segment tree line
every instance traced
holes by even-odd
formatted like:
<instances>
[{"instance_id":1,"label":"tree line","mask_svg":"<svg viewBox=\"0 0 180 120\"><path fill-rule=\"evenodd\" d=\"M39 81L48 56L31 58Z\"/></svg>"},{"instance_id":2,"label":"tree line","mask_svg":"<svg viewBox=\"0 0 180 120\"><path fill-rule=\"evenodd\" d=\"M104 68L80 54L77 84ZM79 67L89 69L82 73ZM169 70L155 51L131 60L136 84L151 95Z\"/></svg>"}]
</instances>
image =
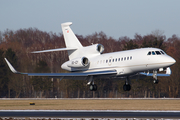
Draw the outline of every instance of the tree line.
<instances>
[{"instance_id":1,"label":"tree line","mask_svg":"<svg viewBox=\"0 0 180 120\"><path fill-rule=\"evenodd\" d=\"M4 60L5 56L9 60L12 65L19 71L26 72L50 72L54 73L68 72L60 68L61 64L68 60L67 51L62 51L36 54L30 53L33 51L43 50L47 49L64 48L65 46L64 39L62 33L58 33L58 34L50 32L49 33L39 30L35 28L30 28L26 29L21 29L14 31L8 29L3 32L0 32L0 97L2 98L6 97L11 98L34 98L38 97L43 98L90 98L94 97L99 98L110 98L133 97L154 97L158 98L163 97L170 97L168 98L180 97L180 85L179 81L180 77L179 71L180 73L180 38L175 35L169 38L162 34L162 32L158 30L152 32L152 33L143 36L139 34L135 34L133 40L126 36L115 39L112 37L108 37L104 32L94 33L90 35L84 36L80 35L76 35L84 47L93 44L99 43L103 45L105 49L104 53L126 50L140 48L149 47L153 47L162 49L176 60L176 64L171 67L172 73L171 77L158 77L159 81L158 85L154 85L152 81L152 77L141 78L131 79L132 89L128 92L124 92L122 87L125 81L124 79L102 79L94 80L98 87L98 90L94 92L90 91L88 86L86 86L88 81L80 80L69 80L65 79L61 80L59 78L37 77L30 77L26 75L22 75L14 74L10 71Z\"/></svg>"}]
</instances>

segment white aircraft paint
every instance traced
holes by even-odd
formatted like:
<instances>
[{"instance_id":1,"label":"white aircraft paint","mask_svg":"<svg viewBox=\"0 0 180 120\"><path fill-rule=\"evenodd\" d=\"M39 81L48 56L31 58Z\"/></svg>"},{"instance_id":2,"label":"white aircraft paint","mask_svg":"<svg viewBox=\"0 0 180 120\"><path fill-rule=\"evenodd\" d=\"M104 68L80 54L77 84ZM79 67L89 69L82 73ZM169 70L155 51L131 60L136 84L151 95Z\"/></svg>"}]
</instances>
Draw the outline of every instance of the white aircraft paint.
<instances>
[{"instance_id":1,"label":"white aircraft paint","mask_svg":"<svg viewBox=\"0 0 180 120\"><path fill-rule=\"evenodd\" d=\"M62 51L67 50L69 57L69 61L62 64L61 68L71 72L72 73L23 73L16 71L6 58L5 59L9 67L13 73L22 74L26 74L30 76L41 76L58 77L62 79L64 78L69 79L78 79L89 80L88 85L90 85L90 90L96 90L97 86L94 83L94 78L107 77L112 77L116 78L121 77L127 77L126 82L123 88L125 91L129 91L131 89L129 77L137 75L153 76L154 80L154 83L158 83L157 76L170 76L171 72L169 67L173 65L176 61L171 57L166 54L163 50L156 48L144 48L115 52L103 54L104 48L102 44L96 44L84 47L81 44L69 26L73 23L69 22L61 24L65 42L67 48L50 49L52 50L35 51L31 53L37 53L57 51ZM166 71L166 74L158 74L157 71ZM149 71L153 71L153 73L149 73Z\"/></svg>"}]
</instances>

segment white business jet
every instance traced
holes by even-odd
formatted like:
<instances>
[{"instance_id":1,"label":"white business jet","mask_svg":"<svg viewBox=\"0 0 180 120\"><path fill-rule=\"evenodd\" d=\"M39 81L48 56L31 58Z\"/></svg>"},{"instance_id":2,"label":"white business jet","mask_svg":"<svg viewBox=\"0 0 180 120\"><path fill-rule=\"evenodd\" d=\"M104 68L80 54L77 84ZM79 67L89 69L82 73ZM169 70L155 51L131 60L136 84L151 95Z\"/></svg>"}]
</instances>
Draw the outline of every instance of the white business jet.
<instances>
[{"instance_id":1,"label":"white business jet","mask_svg":"<svg viewBox=\"0 0 180 120\"><path fill-rule=\"evenodd\" d=\"M66 48L53 49L33 52L31 53L39 53L57 51L68 51L69 61L62 64L61 68L65 70L70 71L70 73L24 73L16 71L6 58L5 59L9 67L13 73L21 74L25 74L29 76L48 76L52 78L68 79L72 79L87 80L87 85L89 85L91 91L96 91L98 86L94 83L94 79L107 78L107 77L112 79L115 78L126 78L123 88L124 91L128 91L131 89L130 82L130 78L136 76L151 76L155 79L153 81L156 85L158 82L157 76L170 76L171 72L169 67L173 65L176 61L171 57L166 54L163 50L156 48L144 48L115 52L102 54L104 50L104 46L100 44L96 44L84 47L81 44L69 26L73 23L69 22L61 24L65 42ZM167 71L163 74L158 74L157 71ZM152 73L149 72L152 71Z\"/></svg>"}]
</instances>

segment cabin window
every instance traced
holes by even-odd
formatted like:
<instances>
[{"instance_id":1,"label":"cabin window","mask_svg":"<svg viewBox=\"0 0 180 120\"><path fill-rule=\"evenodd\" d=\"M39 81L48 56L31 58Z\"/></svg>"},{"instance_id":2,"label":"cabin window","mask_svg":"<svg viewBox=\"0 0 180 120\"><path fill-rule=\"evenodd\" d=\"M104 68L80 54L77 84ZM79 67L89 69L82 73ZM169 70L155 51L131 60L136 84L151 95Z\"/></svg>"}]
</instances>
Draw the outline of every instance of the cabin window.
<instances>
[{"instance_id":1,"label":"cabin window","mask_svg":"<svg viewBox=\"0 0 180 120\"><path fill-rule=\"evenodd\" d=\"M121 58L121 61L123 61L123 58Z\"/></svg>"},{"instance_id":2,"label":"cabin window","mask_svg":"<svg viewBox=\"0 0 180 120\"><path fill-rule=\"evenodd\" d=\"M129 57L127 57L127 60L129 60Z\"/></svg>"},{"instance_id":3,"label":"cabin window","mask_svg":"<svg viewBox=\"0 0 180 120\"><path fill-rule=\"evenodd\" d=\"M157 55L161 55L162 54L158 51L155 51Z\"/></svg>"},{"instance_id":4,"label":"cabin window","mask_svg":"<svg viewBox=\"0 0 180 120\"><path fill-rule=\"evenodd\" d=\"M113 61L111 62L114 62L114 58Z\"/></svg>"},{"instance_id":5,"label":"cabin window","mask_svg":"<svg viewBox=\"0 0 180 120\"><path fill-rule=\"evenodd\" d=\"M124 57L124 60L126 60L126 57Z\"/></svg>"},{"instance_id":6,"label":"cabin window","mask_svg":"<svg viewBox=\"0 0 180 120\"><path fill-rule=\"evenodd\" d=\"M120 58L117 60L120 61Z\"/></svg>"},{"instance_id":7,"label":"cabin window","mask_svg":"<svg viewBox=\"0 0 180 120\"><path fill-rule=\"evenodd\" d=\"M151 55L151 51L149 51L147 55Z\"/></svg>"},{"instance_id":8,"label":"cabin window","mask_svg":"<svg viewBox=\"0 0 180 120\"><path fill-rule=\"evenodd\" d=\"M106 60L106 63L108 63L108 60Z\"/></svg>"},{"instance_id":9,"label":"cabin window","mask_svg":"<svg viewBox=\"0 0 180 120\"><path fill-rule=\"evenodd\" d=\"M116 57L116 61L117 63L117 59Z\"/></svg>"},{"instance_id":10,"label":"cabin window","mask_svg":"<svg viewBox=\"0 0 180 120\"><path fill-rule=\"evenodd\" d=\"M152 55L155 55L155 53L156 52L152 51Z\"/></svg>"},{"instance_id":11,"label":"cabin window","mask_svg":"<svg viewBox=\"0 0 180 120\"><path fill-rule=\"evenodd\" d=\"M111 62L111 59L109 59L109 62Z\"/></svg>"},{"instance_id":12,"label":"cabin window","mask_svg":"<svg viewBox=\"0 0 180 120\"><path fill-rule=\"evenodd\" d=\"M130 60L132 60L132 56L131 55Z\"/></svg>"}]
</instances>

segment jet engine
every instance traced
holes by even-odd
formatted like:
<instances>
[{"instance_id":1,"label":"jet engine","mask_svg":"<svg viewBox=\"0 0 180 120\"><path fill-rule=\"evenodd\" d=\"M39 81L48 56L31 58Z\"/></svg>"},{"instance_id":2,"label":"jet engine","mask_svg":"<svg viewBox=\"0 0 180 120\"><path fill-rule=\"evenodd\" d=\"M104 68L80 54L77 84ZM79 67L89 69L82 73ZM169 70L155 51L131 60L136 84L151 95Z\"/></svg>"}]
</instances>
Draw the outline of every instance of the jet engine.
<instances>
[{"instance_id":1,"label":"jet engine","mask_svg":"<svg viewBox=\"0 0 180 120\"><path fill-rule=\"evenodd\" d=\"M88 66L90 62L89 62L88 58L84 57L80 57L82 58L78 58L68 61L67 64L68 67L74 67L75 68L84 67Z\"/></svg>"},{"instance_id":2,"label":"jet engine","mask_svg":"<svg viewBox=\"0 0 180 120\"><path fill-rule=\"evenodd\" d=\"M104 50L104 46L102 44L98 44L97 47L97 51L102 54Z\"/></svg>"},{"instance_id":3,"label":"jet engine","mask_svg":"<svg viewBox=\"0 0 180 120\"><path fill-rule=\"evenodd\" d=\"M104 46L101 44L95 44L93 45L84 47L83 50L84 53L89 54L98 54L96 53L100 54L98 53L102 54L104 50Z\"/></svg>"}]
</instances>

